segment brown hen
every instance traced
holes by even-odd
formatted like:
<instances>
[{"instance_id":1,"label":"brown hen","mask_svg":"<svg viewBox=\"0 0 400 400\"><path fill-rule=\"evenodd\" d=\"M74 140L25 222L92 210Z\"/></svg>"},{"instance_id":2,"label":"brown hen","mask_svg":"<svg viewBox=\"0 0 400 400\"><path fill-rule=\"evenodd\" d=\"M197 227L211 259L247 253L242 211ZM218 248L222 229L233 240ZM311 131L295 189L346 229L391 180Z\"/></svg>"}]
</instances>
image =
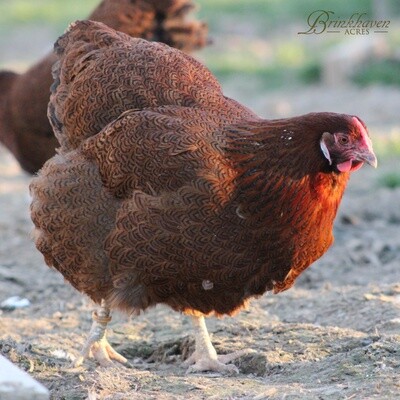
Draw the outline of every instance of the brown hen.
<instances>
[{"instance_id":1,"label":"brown hen","mask_svg":"<svg viewBox=\"0 0 400 400\"><path fill-rule=\"evenodd\" d=\"M111 308L133 314L159 303L193 316L196 328L196 350L186 363L193 363L191 370L235 371L235 366L224 364L242 353L218 357L209 339L203 316L235 314L252 298L270 290L277 292L290 288L299 274L325 253L333 241L332 228L335 216L351 171L359 168L364 161L376 167L376 159L365 125L358 117L332 113L314 113L289 119L263 120L235 101L224 96L217 81L207 69L188 55L164 45L131 38L100 23L84 21L75 23L55 45L60 60L54 71L55 80L49 106L49 117L61 146L60 153L48 162L31 184L32 202L31 211L36 230L36 246L43 254L48 265L53 266L78 290L103 306L100 313L96 315L91 335L82 353L85 358L91 349L103 364L111 358L124 361L109 345L104 336Z\"/></svg>"},{"instance_id":2,"label":"brown hen","mask_svg":"<svg viewBox=\"0 0 400 400\"><path fill-rule=\"evenodd\" d=\"M30 173L38 171L46 161L55 154L55 150L59 145L53 133L47 117L47 107L49 100L49 89L52 82L51 67L57 58L52 52L23 74L17 74L10 71L0 71L0 140L14 155L24 170ZM191 0L103 0L90 16L92 20L103 22L114 29L124 32L134 37L140 37L150 40L163 42L187 52L191 52L204 46L207 41L207 27L205 23L197 21L186 21L186 15L194 6Z\"/></svg>"}]
</instances>

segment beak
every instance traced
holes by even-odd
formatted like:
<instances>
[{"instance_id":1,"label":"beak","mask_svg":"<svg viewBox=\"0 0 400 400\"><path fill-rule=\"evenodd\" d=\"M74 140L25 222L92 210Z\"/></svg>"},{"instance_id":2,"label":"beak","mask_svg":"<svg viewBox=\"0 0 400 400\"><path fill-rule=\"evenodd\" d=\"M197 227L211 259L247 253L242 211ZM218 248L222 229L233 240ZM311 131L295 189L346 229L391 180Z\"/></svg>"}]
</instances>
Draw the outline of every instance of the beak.
<instances>
[{"instance_id":1,"label":"beak","mask_svg":"<svg viewBox=\"0 0 400 400\"><path fill-rule=\"evenodd\" d=\"M357 159L360 161L363 161L367 163L372 166L372 167L377 168L378 162L376 157L372 149L366 149L362 151L359 151L357 155Z\"/></svg>"}]
</instances>

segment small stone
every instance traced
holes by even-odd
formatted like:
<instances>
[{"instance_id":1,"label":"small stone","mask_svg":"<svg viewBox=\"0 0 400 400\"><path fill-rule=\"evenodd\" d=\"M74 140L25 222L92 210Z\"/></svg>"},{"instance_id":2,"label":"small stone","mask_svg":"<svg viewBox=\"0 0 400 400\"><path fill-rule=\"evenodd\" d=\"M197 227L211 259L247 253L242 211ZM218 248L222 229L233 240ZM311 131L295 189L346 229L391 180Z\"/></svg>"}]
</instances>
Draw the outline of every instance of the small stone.
<instances>
[{"instance_id":1,"label":"small stone","mask_svg":"<svg viewBox=\"0 0 400 400\"><path fill-rule=\"evenodd\" d=\"M31 304L29 300L25 298L22 298L18 296L12 296L3 301L0 305L0 309L11 311L15 309L24 308L29 307Z\"/></svg>"},{"instance_id":2,"label":"small stone","mask_svg":"<svg viewBox=\"0 0 400 400\"><path fill-rule=\"evenodd\" d=\"M62 313L60 311L56 311L58 312L53 313L52 317L56 319L62 319Z\"/></svg>"}]
</instances>

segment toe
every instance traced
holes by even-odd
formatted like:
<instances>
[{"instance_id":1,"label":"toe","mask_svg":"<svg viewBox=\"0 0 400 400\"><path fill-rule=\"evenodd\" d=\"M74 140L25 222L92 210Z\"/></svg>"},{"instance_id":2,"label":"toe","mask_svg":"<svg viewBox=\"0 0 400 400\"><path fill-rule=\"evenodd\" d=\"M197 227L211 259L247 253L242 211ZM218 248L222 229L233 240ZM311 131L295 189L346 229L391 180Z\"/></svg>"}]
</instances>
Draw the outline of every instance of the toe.
<instances>
[{"instance_id":1,"label":"toe","mask_svg":"<svg viewBox=\"0 0 400 400\"><path fill-rule=\"evenodd\" d=\"M102 340L93 342L90 347L85 348L78 357L73 364L73 367L78 367L82 365L85 359L89 358L91 356L103 367L110 367L116 364L112 361L116 361L127 367L131 367L131 366L127 359L117 352L112 347L107 340L103 339Z\"/></svg>"},{"instance_id":2,"label":"toe","mask_svg":"<svg viewBox=\"0 0 400 400\"><path fill-rule=\"evenodd\" d=\"M211 359L205 358L207 359L200 359L194 364L190 366L187 370L187 374L191 373L211 371L216 372L223 374L231 375L238 374L239 372L238 368L234 365L231 364L227 365L217 360Z\"/></svg>"},{"instance_id":3,"label":"toe","mask_svg":"<svg viewBox=\"0 0 400 400\"><path fill-rule=\"evenodd\" d=\"M92 353L95 360L103 367L109 367L113 364L110 357L109 356L108 352L105 347L98 344L99 343L94 343L92 347Z\"/></svg>"},{"instance_id":4,"label":"toe","mask_svg":"<svg viewBox=\"0 0 400 400\"><path fill-rule=\"evenodd\" d=\"M190 356L184 361L183 360L182 366L186 368L191 366L191 365L195 364L198 359L200 358L196 352L195 352Z\"/></svg>"},{"instance_id":5,"label":"toe","mask_svg":"<svg viewBox=\"0 0 400 400\"><path fill-rule=\"evenodd\" d=\"M108 356L110 360L114 360L124 365L129 365L129 364L128 360L112 348L110 344L106 347L106 351Z\"/></svg>"},{"instance_id":6,"label":"toe","mask_svg":"<svg viewBox=\"0 0 400 400\"><path fill-rule=\"evenodd\" d=\"M227 364L244 355L255 353L256 353L256 351L252 349L243 349L231 353L222 355L218 355L218 360L222 363Z\"/></svg>"},{"instance_id":7,"label":"toe","mask_svg":"<svg viewBox=\"0 0 400 400\"><path fill-rule=\"evenodd\" d=\"M74 361L73 361L70 367L72 368L76 368L81 366L83 363L85 359L85 357L81 356L80 356Z\"/></svg>"}]
</instances>

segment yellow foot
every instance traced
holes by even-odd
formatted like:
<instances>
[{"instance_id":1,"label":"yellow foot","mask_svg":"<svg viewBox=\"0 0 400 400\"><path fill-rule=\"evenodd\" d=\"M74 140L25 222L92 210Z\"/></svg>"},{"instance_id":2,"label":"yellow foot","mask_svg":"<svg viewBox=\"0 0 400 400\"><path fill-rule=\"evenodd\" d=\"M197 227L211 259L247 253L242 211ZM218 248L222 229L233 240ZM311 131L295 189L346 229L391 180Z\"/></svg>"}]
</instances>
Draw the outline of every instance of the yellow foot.
<instances>
[{"instance_id":1,"label":"yellow foot","mask_svg":"<svg viewBox=\"0 0 400 400\"><path fill-rule=\"evenodd\" d=\"M88 338L78 358L73 364L74 367L78 367L82 364L84 360L92 356L97 360L100 365L105 367L113 365L113 360L114 360L128 367L130 367L128 360L113 349L106 337L106 328L108 323L111 320L110 311L105 304L103 299L99 312L95 312L92 314L93 322Z\"/></svg>"},{"instance_id":2,"label":"yellow foot","mask_svg":"<svg viewBox=\"0 0 400 400\"><path fill-rule=\"evenodd\" d=\"M130 367L128 360L116 351L113 348L104 336L101 340L93 342L89 344L90 348L89 351L85 351L86 345L80 355L74 363L74 367L81 366L85 359L91 356L103 367L108 367L114 365L113 361L117 361L127 367Z\"/></svg>"},{"instance_id":3,"label":"yellow foot","mask_svg":"<svg viewBox=\"0 0 400 400\"><path fill-rule=\"evenodd\" d=\"M228 364L241 356L255 351L248 349L244 349L235 352L224 355L208 354L207 352L203 353L195 351L183 364L184 367L190 367L187 369L187 373L191 373L208 371L212 371L217 372L223 374L232 375L240 373L238 369L234 364Z\"/></svg>"}]
</instances>

